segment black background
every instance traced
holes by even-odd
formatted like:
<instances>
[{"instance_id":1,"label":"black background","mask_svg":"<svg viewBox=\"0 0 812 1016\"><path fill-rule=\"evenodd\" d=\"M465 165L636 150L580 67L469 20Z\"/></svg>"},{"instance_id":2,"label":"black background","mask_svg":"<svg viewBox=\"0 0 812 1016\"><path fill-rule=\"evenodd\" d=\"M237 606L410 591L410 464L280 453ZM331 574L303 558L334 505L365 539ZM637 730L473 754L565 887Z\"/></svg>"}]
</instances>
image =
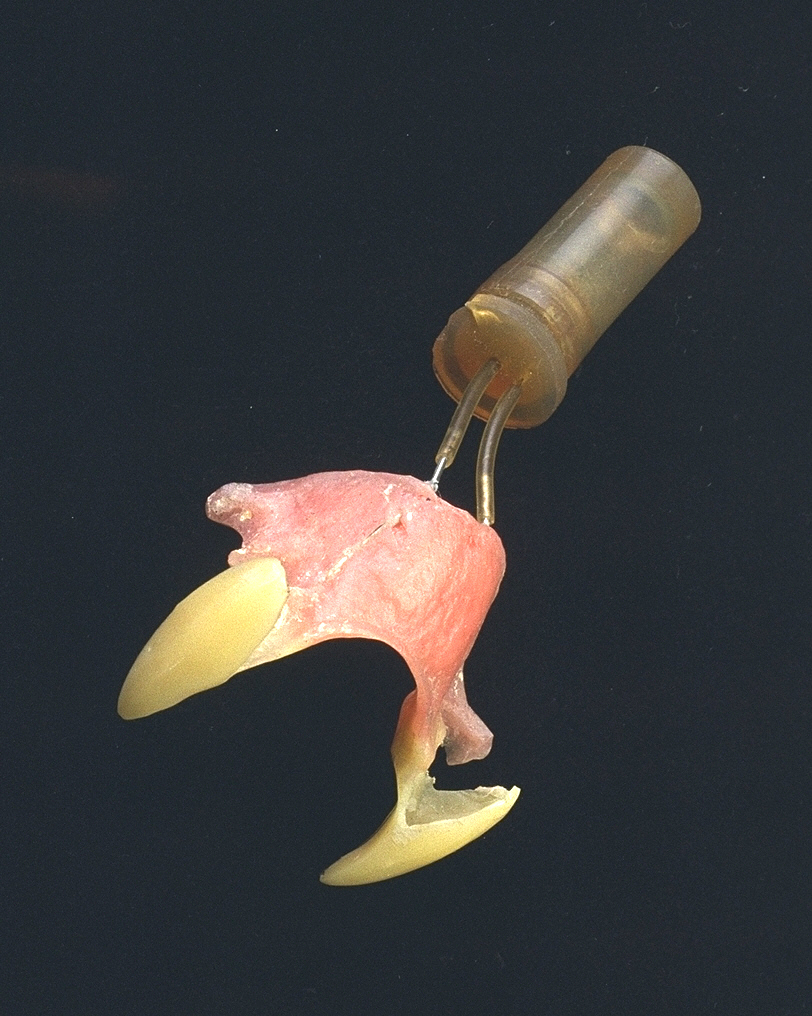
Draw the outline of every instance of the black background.
<instances>
[{"instance_id":1,"label":"black background","mask_svg":"<svg viewBox=\"0 0 812 1016\"><path fill-rule=\"evenodd\" d=\"M810 1011L810 567L812 563L812 445L809 264L811 15L807 4L648 3L43 5L30 15L3 14L0 154L2 386L2 709L4 884L3 1011L11 1014L406 1013L805 1013ZM497 527L508 552L508 573L466 669L471 702L497 735L490 758L456 770L435 766L441 787L516 782L524 792L508 819L453 858L394 881L352 890L322 887L317 873L375 829L394 799L388 745L410 678L399 656L376 642L334 641L246 675L155 717L127 725L114 712L119 686L139 648L177 600L221 568L236 537L203 517L205 495L228 480L264 482L330 469L364 468L427 476L452 407L431 374L430 346L449 315L560 206L612 150L645 143L675 158L703 197L702 226L592 351L548 424L503 438L497 465ZM474 435L441 486L450 502L473 508Z\"/></svg>"}]
</instances>

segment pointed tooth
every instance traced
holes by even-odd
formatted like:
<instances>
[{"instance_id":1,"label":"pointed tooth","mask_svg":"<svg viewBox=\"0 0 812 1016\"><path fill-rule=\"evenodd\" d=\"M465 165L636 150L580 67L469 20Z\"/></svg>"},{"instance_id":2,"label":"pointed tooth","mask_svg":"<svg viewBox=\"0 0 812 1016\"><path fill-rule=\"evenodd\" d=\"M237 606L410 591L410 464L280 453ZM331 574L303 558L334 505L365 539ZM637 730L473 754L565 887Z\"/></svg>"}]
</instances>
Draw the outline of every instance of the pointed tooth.
<instances>
[{"instance_id":1,"label":"pointed tooth","mask_svg":"<svg viewBox=\"0 0 812 1016\"><path fill-rule=\"evenodd\" d=\"M506 815L519 796L519 788L481 787L474 790L439 791L434 788L434 781L426 771L417 775L402 789L396 806L379 829L366 843L340 858L321 875L321 882L332 885L356 885L380 881L400 875L437 861L482 835Z\"/></svg>"},{"instance_id":2,"label":"pointed tooth","mask_svg":"<svg viewBox=\"0 0 812 1016\"><path fill-rule=\"evenodd\" d=\"M321 881L331 885L357 885L388 879L440 860L485 833L508 813L519 797L519 788L481 787L474 790L437 791L427 770L446 731L441 724L416 725L417 697L413 692L404 702L391 750L395 769L398 795L395 807L378 830L367 842L339 859L322 874Z\"/></svg>"},{"instance_id":3,"label":"pointed tooth","mask_svg":"<svg viewBox=\"0 0 812 1016\"><path fill-rule=\"evenodd\" d=\"M253 559L230 568L209 580L180 602L157 630L136 659L122 687L118 702L118 712L125 720L142 717L171 706L195 693L224 683L237 671L274 626L284 606L288 592L284 568L279 560L269 557Z\"/></svg>"}]
</instances>

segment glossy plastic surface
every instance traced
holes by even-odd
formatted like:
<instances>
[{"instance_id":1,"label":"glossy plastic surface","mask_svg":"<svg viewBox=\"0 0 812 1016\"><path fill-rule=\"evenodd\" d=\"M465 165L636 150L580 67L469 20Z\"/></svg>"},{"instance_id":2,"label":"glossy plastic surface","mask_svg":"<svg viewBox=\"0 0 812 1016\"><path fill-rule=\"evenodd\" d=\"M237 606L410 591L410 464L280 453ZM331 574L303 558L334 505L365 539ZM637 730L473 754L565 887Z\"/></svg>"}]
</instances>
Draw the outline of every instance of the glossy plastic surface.
<instances>
[{"instance_id":1,"label":"glossy plastic surface","mask_svg":"<svg viewBox=\"0 0 812 1016\"><path fill-rule=\"evenodd\" d=\"M561 209L517 255L495 272L451 318L434 344L434 369L445 390L458 402L470 380L485 362L494 357L501 365L478 404L474 414L487 420L498 397L513 384L521 384L521 394L506 424L510 427L531 427L544 422L561 402L570 376L599 337L694 231L702 215L699 198L688 176L672 160L650 149L631 145L612 154Z\"/></svg>"}]
</instances>

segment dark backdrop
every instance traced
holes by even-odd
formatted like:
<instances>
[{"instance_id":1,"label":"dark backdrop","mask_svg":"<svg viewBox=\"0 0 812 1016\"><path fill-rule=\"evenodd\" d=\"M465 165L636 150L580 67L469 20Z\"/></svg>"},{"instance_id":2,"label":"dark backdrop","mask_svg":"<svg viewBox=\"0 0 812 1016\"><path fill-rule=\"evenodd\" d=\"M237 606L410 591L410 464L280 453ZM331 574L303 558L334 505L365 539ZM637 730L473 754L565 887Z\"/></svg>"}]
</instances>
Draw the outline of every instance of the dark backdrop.
<instances>
[{"instance_id":1,"label":"dark backdrop","mask_svg":"<svg viewBox=\"0 0 812 1016\"><path fill-rule=\"evenodd\" d=\"M2 16L0 143L3 518L2 563L3 1011L10 1014L378 1014L807 1013L810 1006L810 582L812 515L809 251L811 18L807 3L577 3L511 4L56 4ZM558 412L542 429L505 435L497 467L497 526L508 551L508 574L467 667L470 699L497 735L491 757L455 772L436 766L440 785L519 784L524 792L512 814L485 837L446 861L391 882L353 890L322 887L317 873L374 829L394 799L388 745L409 679L404 663L383 644L335 641L259 670L153 718L127 725L114 712L119 686L140 646L177 600L222 567L235 535L205 521L204 497L227 480L270 481L327 469L364 468L427 476L452 407L431 374L430 346L448 316L496 266L514 253L612 150L647 143L683 165L704 200L701 228L591 352ZM452 503L473 507L473 437L441 487Z\"/></svg>"}]
</instances>

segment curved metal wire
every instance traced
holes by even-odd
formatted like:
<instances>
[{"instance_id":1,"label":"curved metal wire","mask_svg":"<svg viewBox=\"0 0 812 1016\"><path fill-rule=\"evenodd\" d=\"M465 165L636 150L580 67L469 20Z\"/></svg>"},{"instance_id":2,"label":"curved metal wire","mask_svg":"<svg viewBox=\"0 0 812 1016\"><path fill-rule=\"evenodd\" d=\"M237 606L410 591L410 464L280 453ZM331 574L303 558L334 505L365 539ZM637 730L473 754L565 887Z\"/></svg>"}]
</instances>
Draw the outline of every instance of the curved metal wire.
<instances>
[{"instance_id":1,"label":"curved metal wire","mask_svg":"<svg viewBox=\"0 0 812 1016\"><path fill-rule=\"evenodd\" d=\"M466 387L453 415L435 458L436 468L429 484L436 493L442 471L452 464L480 399L493 378L500 369L500 364L495 358L485 362Z\"/></svg>"},{"instance_id":2,"label":"curved metal wire","mask_svg":"<svg viewBox=\"0 0 812 1016\"><path fill-rule=\"evenodd\" d=\"M493 525L495 514L494 481L495 459L500 438L513 409L521 393L521 384L514 384L498 398L487 421L479 447L476 470L476 496L478 521L486 525ZM436 493L442 472L452 464L481 397L501 367L497 359L489 359L479 370L466 387L458 404L435 458L436 468L428 483Z\"/></svg>"},{"instance_id":3,"label":"curved metal wire","mask_svg":"<svg viewBox=\"0 0 812 1016\"><path fill-rule=\"evenodd\" d=\"M495 519L494 480L495 461L498 444L508 419L521 393L521 385L515 383L499 397L487 421L479 448L476 469L476 484L477 518L479 522L491 527Z\"/></svg>"}]
</instances>

